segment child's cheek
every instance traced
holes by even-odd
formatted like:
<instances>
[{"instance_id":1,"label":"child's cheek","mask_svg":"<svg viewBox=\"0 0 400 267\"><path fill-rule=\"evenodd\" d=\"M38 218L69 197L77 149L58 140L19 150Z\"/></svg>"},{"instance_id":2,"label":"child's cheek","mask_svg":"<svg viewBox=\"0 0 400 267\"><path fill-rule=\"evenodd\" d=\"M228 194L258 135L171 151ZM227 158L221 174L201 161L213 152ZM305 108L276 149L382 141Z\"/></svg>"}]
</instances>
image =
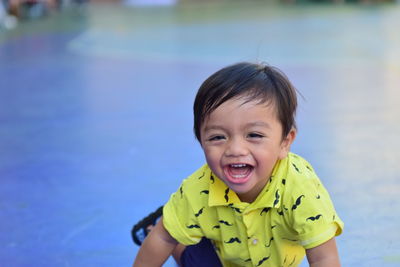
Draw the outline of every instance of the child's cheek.
<instances>
[{"instance_id":1,"label":"child's cheek","mask_svg":"<svg viewBox=\"0 0 400 267\"><path fill-rule=\"evenodd\" d=\"M204 149L204 151L207 163L214 174L220 176L220 156L212 149Z\"/></svg>"}]
</instances>

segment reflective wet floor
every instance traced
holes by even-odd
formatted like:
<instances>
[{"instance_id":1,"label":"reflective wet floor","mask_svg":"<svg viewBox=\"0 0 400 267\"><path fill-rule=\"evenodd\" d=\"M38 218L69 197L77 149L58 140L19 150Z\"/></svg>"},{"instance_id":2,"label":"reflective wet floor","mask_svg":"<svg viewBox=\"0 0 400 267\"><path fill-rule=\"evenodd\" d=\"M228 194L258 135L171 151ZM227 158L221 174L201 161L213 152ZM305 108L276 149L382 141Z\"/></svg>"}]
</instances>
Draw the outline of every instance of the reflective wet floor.
<instances>
[{"instance_id":1,"label":"reflective wet floor","mask_svg":"<svg viewBox=\"0 0 400 267\"><path fill-rule=\"evenodd\" d=\"M0 33L0 266L130 266L139 248L131 242L130 229L134 223L164 203L178 187L181 180L190 174L205 161L192 132L192 102L200 83L209 75L223 66L240 61L262 61L278 67L284 71L302 94L297 118L299 133L292 150L310 161L330 192L339 214L345 223L345 232L337 240L343 266L400 266L400 164L400 63L400 7L394 4L372 5L304 5L284 5L234 1L230 3L224 2L189 3L176 6L143 7L122 5L91 5L85 8L67 10L42 19L22 22L15 30ZM175 266L169 261L165 266Z\"/></svg>"}]
</instances>

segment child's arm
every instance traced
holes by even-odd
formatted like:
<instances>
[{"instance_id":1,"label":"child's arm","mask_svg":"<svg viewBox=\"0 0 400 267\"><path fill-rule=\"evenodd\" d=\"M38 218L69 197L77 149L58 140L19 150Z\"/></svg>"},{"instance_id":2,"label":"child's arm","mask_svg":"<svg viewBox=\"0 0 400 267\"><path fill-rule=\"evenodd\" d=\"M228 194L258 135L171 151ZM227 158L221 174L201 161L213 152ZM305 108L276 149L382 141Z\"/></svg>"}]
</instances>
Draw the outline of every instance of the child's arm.
<instances>
[{"instance_id":1,"label":"child's arm","mask_svg":"<svg viewBox=\"0 0 400 267\"><path fill-rule=\"evenodd\" d=\"M333 238L328 241L316 247L309 249L306 250L306 253L307 257L310 267L340 267L340 264L338 252L336 245L335 238Z\"/></svg>"},{"instance_id":2,"label":"child's arm","mask_svg":"<svg viewBox=\"0 0 400 267\"><path fill-rule=\"evenodd\" d=\"M138 267L144 266L145 267L157 267L161 266L168 258L178 243L167 231L164 227L163 222L161 218L156 225L150 232L144 241L138 253L133 266Z\"/></svg>"}]
</instances>

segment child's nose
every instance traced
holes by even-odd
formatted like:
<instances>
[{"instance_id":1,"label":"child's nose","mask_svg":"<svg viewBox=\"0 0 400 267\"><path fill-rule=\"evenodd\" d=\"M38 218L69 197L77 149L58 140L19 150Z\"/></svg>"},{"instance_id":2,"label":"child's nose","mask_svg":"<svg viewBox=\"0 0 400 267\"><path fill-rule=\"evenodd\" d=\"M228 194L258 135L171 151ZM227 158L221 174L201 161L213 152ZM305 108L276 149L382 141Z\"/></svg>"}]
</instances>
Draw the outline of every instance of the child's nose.
<instances>
[{"instance_id":1,"label":"child's nose","mask_svg":"<svg viewBox=\"0 0 400 267\"><path fill-rule=\"evenodd\" d=\"M248 154L248 150L244 140L238 139L240 138L234 138L236 139L231 139L228 143L228 145L225 151L225 156L230 157L237 157L244 156Z\"/></svg>"}]
</instances>

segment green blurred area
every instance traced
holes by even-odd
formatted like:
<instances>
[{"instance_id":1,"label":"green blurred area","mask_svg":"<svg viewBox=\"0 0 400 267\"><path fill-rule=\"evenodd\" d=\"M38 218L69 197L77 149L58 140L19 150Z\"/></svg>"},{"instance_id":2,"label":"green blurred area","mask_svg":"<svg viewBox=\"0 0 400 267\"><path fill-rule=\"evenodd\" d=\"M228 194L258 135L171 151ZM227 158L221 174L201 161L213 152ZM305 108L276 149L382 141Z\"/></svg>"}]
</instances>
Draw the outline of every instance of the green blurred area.
<instances>
[{"instance_id":1,"label":"green blurred area","mask_svg":"<svg viewBox=\"0 0 400 267\"><path fill-rule=\"evenodd\" d=\"M286 16L309 13L309 15L335 13L339 14L352 12L356 13L362 10L376 10L389 9L397 6L393 4L395 0L364 1L354 0L347 0L342 4L336 4L331 0L313 0L281 1L277 0L269 1L254 0L250 1L205 1L183 0L176 5L168 6L143 6L127 5L122 2L93 1L84 5L69 5L60 10L50 12L45 16L33 19L25 18L20 19L17 27L10 30L0 29L0 42L20 36L52 32L59 32L78 31L84 29L88 23L110 28L120 23L132 23L132 25L143 25L147 26L162 23L192 23L201 22L210 23L214 21L220 21L236 19L244 20L249 19L267 20L281 16Z\"/></svg>"}]
</instances>

